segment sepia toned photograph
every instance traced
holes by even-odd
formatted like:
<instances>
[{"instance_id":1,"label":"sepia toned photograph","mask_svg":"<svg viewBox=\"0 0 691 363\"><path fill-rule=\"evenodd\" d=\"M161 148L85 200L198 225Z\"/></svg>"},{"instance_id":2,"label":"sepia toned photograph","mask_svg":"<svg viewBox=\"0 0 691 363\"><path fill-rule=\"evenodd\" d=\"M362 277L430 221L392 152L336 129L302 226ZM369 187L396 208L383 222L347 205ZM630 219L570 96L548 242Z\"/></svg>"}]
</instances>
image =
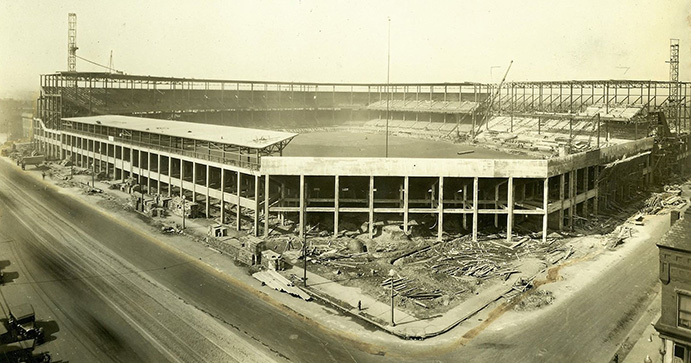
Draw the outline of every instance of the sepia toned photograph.
<instances>
[{"instance_id":1,"label":"sepia toned photograph","mask_svg":"<svg viewBox=\"0 0 691 363\"><path fill-rule=\"evenodd\" d=\"M691 363L691 3L683 0L647 1L498 1L340 0L78 1L0 0L0 363L186 362L456 362Z\"/></svg>"}]
</instances>

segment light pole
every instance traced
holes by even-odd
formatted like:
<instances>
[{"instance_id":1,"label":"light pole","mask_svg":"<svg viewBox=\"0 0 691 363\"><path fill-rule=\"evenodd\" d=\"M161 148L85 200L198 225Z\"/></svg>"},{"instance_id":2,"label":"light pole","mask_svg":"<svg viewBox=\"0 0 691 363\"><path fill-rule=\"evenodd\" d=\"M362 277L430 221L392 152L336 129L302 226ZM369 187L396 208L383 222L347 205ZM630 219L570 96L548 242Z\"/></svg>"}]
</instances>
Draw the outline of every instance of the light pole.
<instances>
[{"instance_id":1,"label":"light pole","mask_svg":"<svg viewBox=\"0 0 691 363\"><path fill-rule=\"evenodd\" d=\"M181 193L182 205L182 229L185 229L185 215L186 211L185 206L185 199L186 201L184 194Z\"/></svg>"},{"instance_id":2,"label":"light pole","mask_svg":"<svg viewBox=\"0 0 691 363\"><path fill-rule=\"evenodd\" d=\"M395 328L394 311L394 280L395 272L392 268L389 272L389 274L391 281L391 323Z\"/></svg>"},{"instance_id":3,"label":"light pole","mask_svg":"<svg viewBox=\"0 0 691 363\"><path fill-rule=\"evenodd\" d=\"M306 272L307 272L306 268L307 264L307 259L306 252L307 252L306 243L307 241L306 232L303 238L303 281L304 287L307 287L307 277Z\"/></svg>"}]
</instances>

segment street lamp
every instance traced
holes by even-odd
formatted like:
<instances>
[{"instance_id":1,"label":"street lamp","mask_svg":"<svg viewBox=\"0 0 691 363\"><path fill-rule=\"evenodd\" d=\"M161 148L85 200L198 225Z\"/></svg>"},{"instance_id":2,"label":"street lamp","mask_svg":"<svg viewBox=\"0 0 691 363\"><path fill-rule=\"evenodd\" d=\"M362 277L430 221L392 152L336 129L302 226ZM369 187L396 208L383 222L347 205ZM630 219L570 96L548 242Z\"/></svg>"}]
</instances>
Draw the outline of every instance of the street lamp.
<instances>
[{"instance_id":1,"label":"street lamp","mask_svg":"<svg viewBox=\"0 0 691 363\"><path fill-rule=\"evenodd\" d=\"M395 271L392 269L390 269L389 274L391 282L391 323L395 328L394 311L394 281Z\"/></svg>"}]
</instances>

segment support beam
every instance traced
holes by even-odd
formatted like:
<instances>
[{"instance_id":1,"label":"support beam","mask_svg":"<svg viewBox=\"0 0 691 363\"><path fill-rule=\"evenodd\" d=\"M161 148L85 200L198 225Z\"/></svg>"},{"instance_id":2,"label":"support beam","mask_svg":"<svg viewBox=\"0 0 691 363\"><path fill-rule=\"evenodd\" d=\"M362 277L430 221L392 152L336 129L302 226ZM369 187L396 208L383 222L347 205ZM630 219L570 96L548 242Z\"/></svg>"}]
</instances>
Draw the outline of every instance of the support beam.
<instances>
[{"instance_id":1,"label":"support beam","mask_svg":"<svg viewBox=\"0 0 691 363\"><path fill-rule=\"evenodd\" d=\"M594 166L594 184L595 196L593 200L593 213L598 215L599 211L599 168L598 166Z\"/></svg>"},{"instance_id":2,"label":"support beam","mask_svg":"<svg viewBox=\"0 0 691 363\"><path fill-rule=\"evenodd\" d=\"M208 164L206 166L205 187L206 187L205 202L206 207L205 208L206 218L210 218L210 205L209 184L209 180L210 174L209 176L210 168Z\"/></svg>"},{"instance_id":3,"label":"support beam","mask_svg":"<svg viewBox=\"0 0 691 363\"><path fill-rule=\"evenodd\" d=\"M443 189L444 183L444 177L440 175L439 179L438 202L438 227L437 240L442 240L443 232L443 203L444 199L443 195L444 187Z\"/></svg>"},{"instance_id":4,"label":"support beam","mask_svg":"<svg viewBox=\"0 0 691 363\"><path fill-rule=\"evenodd\" d=\"M508 178L507 201L508 210L507 219L507 224L506 228L507 242L511 243L512 239L512 234L514 215L513 216L514 210L514 180L513 176Z\"/></svg>"},{"instance_id":5,"label":"support beam","mask_svg":"<svg viewBox=\"0 0 691 363\"><path fill-rule=\"evenodd\" d=\"M260 214L259 209L260 199L259 201L260 195L259 196L260 186L260 180L258 175L255 175L254 192L254 221L253 232L254 236L259 236L259 224Z\"/></svg>"},{"instance_id":6,"label":"support beam","mask_svg":"<svg viewBox=\"0 0 691 363\"><path fill-rule=\"evenodd\" d=\"M299 236L303 241L305 243L304 239L305 235L305 210L306 206L305 199L305 176L300 174L299 186L300 190L299 193L300 197L299 204Z\"/></svg>"},{"instance_id":7,"label":"support beam","mask_svg":"<svg viewBox=\"0 0 691 363\"><path fill-rule=\"evenodd\" d=\"M241 205L240 201L241 193L241 175L242 175L240 171L235 172L237 176L236 189L237 202L236 209L236 230L239 231L241 230Z\"/></svg>"},{"instance_id":8,"label":"support beam","mask_svg":"<svg viewBox=\"0 0 691 363\"><path fill-rule=\"evenodd\" d=\"M479 207L478 202L478 191L479 181L478 177L474 177L473 194L473 217L472 236L472 240L476 242L478 235L478 211Z\"/></svg>"},{"instance_id":9,"label":"support beam","mask_svg":"<svg viewBox=\"0 0 691 363\"><path fill-rule=\"evenodd\" d=\"M220 176L221 181L220 182L220 188L221 192L220 199L220 218L221 224L225 224L225 169L222 167L220 170L221 175Z\"/></svg>"},{"instance_id":10,"label":"support beam","mask_svg":"<svg viewBox=\"0 0 691 363\"><path fill-rule=\"evenodd\" d=\"M334 228L334 237L338 237L339 227L339 208L340 200L339 202L340 186L340 176L335 174L334 185L334 224L333 222Z\"/></svg>"},{"instance_id":11,"label":"support beam","mask_svg":"<svg viewBox=\"0 0 691 363\"><path fill-rule=\"evenodd\" d=\"M157 194L161 195L161 154L159 153L157 157L157 171L158 175L157 182Z\"/></svg>"},{"instance_id":12,"label":"support beam","mask_svg":"<svg viewBox=\"0 0 691 363\"><path fill-rule=\"evenodd\" d=\"M587 218L589 216L588 209L589 205L589 201L587 196L589 183L589 167L584 168L583 190L586 196L586 197L583 201L583 206L582 210L583 216Z\"/></svg>"},{"instance_id":13,"label":"support beam","mask_svg":"<svg viewBox=\"0 0 691 363\"><path fill-rule=\"evenodd\" d=\"M545 178L543 182L543 222L542 237L543 243L546 242L547 237L548 221L548 206L549 188L548 184L549 178Z\"/></svg>"},{"instance_id":14,"label":"support beam","mask_svg":"<svg viewBox=\"0 0 691 363\"><path fill-rule=\"evenodd\" d=\"M370 174L369 187L369 232L369 237L371 240L374 236L374 176Z\"/></svg>"},{"instance_id":15,"label":"support beam","mask_svg":"<svg viewBox=\"0 0 691 363\"><path fill-rule=\"evenodd\" d=\"M403 216L403 229L404 233L408 234L409 214L409 176L405 176L404 179L404 204L403 211L404 209Z\"/></svg>"},{"instance_id":16,"label":"support beam","mask_svg":"<svg viewBox=\"0 0 691 363\"><path fill-rule=\"evenodd\" d=\"M264 237L268 237L269 233L269 220L270 198L270 177L267 173L264 178L264 216Z\"/></svg>"},{"instance_id":17,"label":"support beam","mask_svg":"<svg viewBox=\"0 0 691 363\"><path fill-rule=\"evenodd\" d=\"M564 226L564 208L565 202L564 204L565 194L565 174L560 174L559 177L560 184L559 191L559 197L560 203L559 216L558 227L560 231L562 231Z\"/></svg>"},{"instance_id":18,"label":"support beam","mask_svg":"<svg viewBox=\"0 0 691 363\"><path fill-rule=\"evenodd\" d=\"M571 231L573 231L574 223L574 213L576 205L575 204L575 195L576 179L577 175L575 170L572 170L569 174L569 198L571 202L568 215L569 219L569 227Z\"/></svg>"}]
</instances>

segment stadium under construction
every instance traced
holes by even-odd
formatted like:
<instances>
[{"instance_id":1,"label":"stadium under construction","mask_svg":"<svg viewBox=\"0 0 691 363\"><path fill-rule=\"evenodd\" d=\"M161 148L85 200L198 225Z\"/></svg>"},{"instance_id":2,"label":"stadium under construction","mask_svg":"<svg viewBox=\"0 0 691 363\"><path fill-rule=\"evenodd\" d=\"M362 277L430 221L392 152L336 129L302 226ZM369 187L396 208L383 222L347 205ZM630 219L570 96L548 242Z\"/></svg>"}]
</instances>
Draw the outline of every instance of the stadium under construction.
<instances>
[{"instance_id":1,"label":"stadium under construction","mask_svg":"<svg viewBox=\"0 0 691 363\"><path fill-rule=\"evenodd\" d=\"M470 234L474 240L487 230L498 231L510 241L516 230L535 232L546 238L550 230L562 230L598 211L622 205L647 185L685 172L690 166L688 129L691 124L691 82L613 80L540 82L405 84L339 84L214 80L142 76L109 73L61 72L42 76L34 124L34 146L53 159L66 159L116 180L132 179L149 195L182 196L200 206L204 216L243 228L241 220L250 221L252 234L265 236L278 226L290 225L301 238L312 226L335 235L356 231L373 237L381 225L399 225L405 233L415 227L442 238L445 233ZM333 156L327 150L340 147L337 140L364 133L372 136L368 141L378 152ZM309 152L289 153L301 136L320 132L321 143ZM389 155L389 136L409 138L408 151ZM415 141L423 138L433 146L423 157L415 151ZM459 145L458 153L434 153L438 149Z\"/></svg>"}]
</instances>

